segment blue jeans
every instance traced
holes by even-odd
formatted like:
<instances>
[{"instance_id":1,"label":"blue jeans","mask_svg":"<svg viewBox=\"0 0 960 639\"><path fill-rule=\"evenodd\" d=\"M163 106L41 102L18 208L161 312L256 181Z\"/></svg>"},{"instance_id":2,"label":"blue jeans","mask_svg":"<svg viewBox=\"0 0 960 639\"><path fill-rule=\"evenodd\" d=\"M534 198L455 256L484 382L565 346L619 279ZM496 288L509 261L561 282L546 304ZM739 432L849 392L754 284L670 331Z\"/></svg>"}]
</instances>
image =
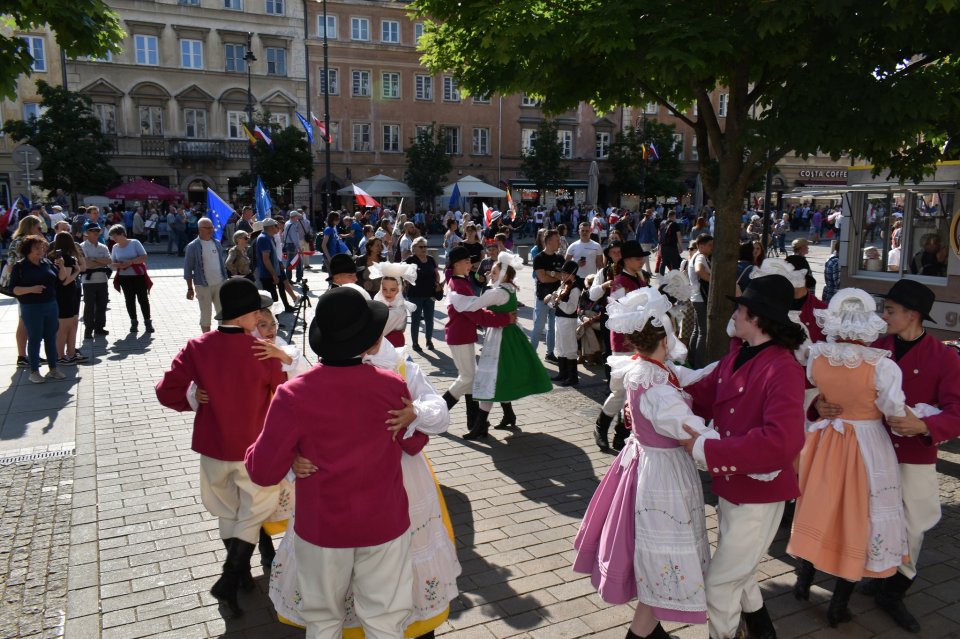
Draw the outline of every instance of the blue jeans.
<instances>
[{"instance_id":1,"label":"blue jeans","mask_svg":"<svg viewBox=\"0 0 960 639\"><path fill-rule=\"evenodd\" d=\"M534 311L534 324L530 339L532 345L535 351L538 347L545 323L546 323L547 334L546 341L547 353L553 353L555 341L555 311L553 307L547 305L542 299L537 299Z\"/></svg>"},{"instance_id":2,"label":"blue jeans","mask_svg":"<svg viewBox=\"0 0 960 639\"><path fill-rule=\"evenodd\" d=\"M55 369L57 360L56 339L59 326L58 311L58 305L55 300L46 303L36 304L19 304L20 315L26 329L28 338L27 353L31 371L39 371L40 365L40 351L41 341L43 341L48 364L51 369Z\"/></svg>"},{"instance_id":3,"label":"blue jeans","mask_svg":"<svg viewBox=\"0 0 960 639\"><path fill-rule=\"evenodd\" d=\"M421 317L423 319L425 326L424 330L427 343L431 343L432 341L434 326L434 316L436 300L432 297L426 298L411 298L408 300L417 307L411 312L411 338L414 345L418 344Z\"/></svg>"}]
</instances>

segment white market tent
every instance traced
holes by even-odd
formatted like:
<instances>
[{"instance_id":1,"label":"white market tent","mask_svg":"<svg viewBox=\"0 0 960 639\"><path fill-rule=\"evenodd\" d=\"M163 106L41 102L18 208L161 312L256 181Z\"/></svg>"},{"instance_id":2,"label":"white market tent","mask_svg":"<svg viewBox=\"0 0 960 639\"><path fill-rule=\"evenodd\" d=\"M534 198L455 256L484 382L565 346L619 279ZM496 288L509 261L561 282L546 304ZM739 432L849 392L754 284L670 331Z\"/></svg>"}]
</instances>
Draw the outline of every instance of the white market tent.
<instances>
[{"instance_id":1,"label":"white market tent","mask_svg":"<svg viewBox=\"0 0 960 639\"><path fill-rule=\"evenodd\" d=\"M380 174L366 179L355 184L360 188L374 198L384 198L388 197L401 198L410 198L414 197L414 193L409 186L400 181L385 175ZM345 196L351 196L355 195L352 184L337 191L338 195Z\"/></svg>"},{"instance_id":2,"label":"white market tent","mask_svg":"<svg viewBox=\"0 0 960 639\"><path fill-rule=\"evenodd\" d=\"M458 185L461 198L505 198L507 193L503 190L488 184L475 177L467 175L454 182L446 186L443 191L443 197L449 201L453 191L454 185Z\"/></svg>"}]
</instances>

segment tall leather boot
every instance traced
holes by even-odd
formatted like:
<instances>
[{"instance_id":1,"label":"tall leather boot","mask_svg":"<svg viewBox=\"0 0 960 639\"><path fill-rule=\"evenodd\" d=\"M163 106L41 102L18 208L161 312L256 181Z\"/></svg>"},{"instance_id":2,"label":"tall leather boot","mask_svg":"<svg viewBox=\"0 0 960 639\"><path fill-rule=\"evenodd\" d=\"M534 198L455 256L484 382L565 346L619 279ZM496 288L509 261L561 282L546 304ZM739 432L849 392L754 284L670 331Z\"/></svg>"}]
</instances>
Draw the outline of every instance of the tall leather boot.
<instances>
[{"instance_id":1,"label":"tall leather boot","mask_svg":"<svg viewBox=\"0 0 960 639\"><path fill-rule=\"evenodd\" d=\"M764 605L758 610L754 612L743 612L743 618L745 622L749 639L776 639L777 635L768 611Z\"/></svg>"},{"instance_id":2,"label":"tall leather boot","mask_svg":"<svg viewBox=\"0 0 960 639\"><path fill-rule=\"evenodd\" d=\"M464 398L466 402L466 417L468 430L472 429L475 422L478 405L473 399L472 394L465 394Z\"/></svg>"},{"instance_id":3,"label":"tall leather boot","mask_svg":"<svg viewBox=\"0 0 960 639\"><path fill-rule=\"evenodd\" d=\"M501 402L500 405L503 412L503 416L501 422L497 425L493 427L498 430L508 430L515 429L517 420L516 416L513 410L511 402Z\"/></svg>"},{"instance_id":4,"label":"tall leather boot","mask_svg":"<svg viewBox=\"0 0 960 639\"><path fill-rule=\"evenodd\" d=\"M596 426L594 430L594 439L601 452L606 452L610 449L608 441L608 436L609 428L613 420L613 417L607 415L601 410L596 422Z\"/></svg>"},{"instance_id":5,"label":"tall leather boot","mask_svg":"<svg viewBox=\"0 0 960 639\"><path fill-rule=\"evenodd\" d=\"M617 420L614 429L614 436L612 444L612 449L618 452L623 449L627 438L629 437L630 433L629 429L624 425L622 411L617 416Z\"/></svg>"},{"instance_id":6,"label":"tall leather boot","mask_svg":"<svg viewBox=\"0 0 960 639\"><path fill-rule=\"evenodd\" d=\"M243 591L252 591L256 586L255 582L249 570L240 577L239 586ZM235 539L231 538L229 539L223 539L222 541L229 554L230 548Z\"/></svg>"},{"instance_id":7,"label":"tall leather boot","mask_svg":"<svg viewBox=\"0 0 960 639\"><path fill-rule=\"evenodd\" d=\"M852 615L849 609L848 605L850 597L853 592L856 582L848 581L837 577L834 592L830 601L827 613L827 619L830 627L835 628L841 623L852 621Z\"/></svg>"},{"instance_id":8,"label":"tall leather boot","mask_svg":"<svg viewBox=\"0 0 960 639\"><path fill-rule=\"evenodd\" d=\"M906 608L903 599L908 589L912 586L913 580L899 572L882 580L875 598L879 607L885 612L902 628L912 633L919 633L921 629L919 622Z\"/></svg>"},{"instance_id":9,"label":"tall leather boot","mask_svg":"<svg viewBox=\"0 0 960 639\"><path fill-rule=\"evenodd\" d=\"M550 378L555 382L561 382L566 379L567 373L567 362L566 358L559 358L557 363L558 367L558 374Z\"/></svg>"},{"instance_id":10,"label":"tall leather boot","mask_svg":"<svg viewBox=\"0 0 960 639\"><path fill-rule=\"evenodd\" d=\"M466 440L486 439L488 436L488 424L487 420L490 413L477 406L476 411L476 415L469 432L463 437Z\"/></svg>"},{"instance_id":11,"label":"tall leather boot","mask_svg":"<svg viewBox=\"0 0 960 639\"><path fill-rule=\"evenodd\" d=\"M261 557L261 565L265 574L271 570L273 561L276 553L271 536L261 526L258 546Z\"/></svg>"},{"instance_id":12,"label":"tall leather boot","mask_svg":"<svg viewBox=\"0 0 960 639\"><path fill-rule=\"evenodd\" d=\"M670 635L665 631L659 622L650 634L643 636L638 635L628 628L625 639L671 639Z\"/></svg>"},{"instance_id":13,"label":"tall leather boot","mask_svg":"<svg viewBox=\"0 0 960 639\"><path fill-rule=\"evenodd\" d=\"M793 592L796 599L805 601L809 600L810 590L816 571L814 564L801 558L795 572L797 576L797 580L793 588Z\"/></svg>"},{"instance_id":14,"label":"tall leather boot","mask_svg":"<svg viewBox=\"0 0 960 639\"><path fill-rule=\"evenodd\" d=\"M223 565L221 576L211 588L210 593L222 604L226 605L231 617L240 617L243 613L237 600L238 589L244 571L240 570L238 556L240 549L238 544L244 543L237 539L223 540L227 548L227 557ZM249 566L249 559L247 565Z\"/></svg>"},{"instance_id":15,"label":"tall leather boot","mask_svg":"<svg viewBox=\"0 0 960 639\"><path fill-rule=\"evenodd\" d=\"M446 403L448 410L452 408L459 400L455 397L448 391L443 394L443 398Z\"/></svg>"},{"instance_id":16,"label":"tall leather boot","mask_svg":"<svg viewBox=\"0 0 960 639\"><path fill-rule=\"evenodd\" d=\"M567 358L567 378L560 384L563 386L577 386L579 382L578 367L578 360L575 358Z\"/></svg>"}]
</instances>

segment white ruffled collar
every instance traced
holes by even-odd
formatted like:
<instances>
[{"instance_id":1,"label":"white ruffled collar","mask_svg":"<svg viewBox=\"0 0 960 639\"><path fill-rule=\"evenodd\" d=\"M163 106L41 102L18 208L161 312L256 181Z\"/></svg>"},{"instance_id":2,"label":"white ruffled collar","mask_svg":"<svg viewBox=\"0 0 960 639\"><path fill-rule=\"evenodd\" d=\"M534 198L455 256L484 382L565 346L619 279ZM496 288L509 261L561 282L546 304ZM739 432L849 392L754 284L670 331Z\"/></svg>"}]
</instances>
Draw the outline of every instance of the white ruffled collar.
<instances>
[{"instance_id":1,"label":"white ruffled collar","mask_svg":"<svg viewBox=\"0 0 960 639\"><path fill-rule=\"evenodd\" d=\"M648 389L656 385L671 385L669 371L652 363L640 358L635 359L631 356L610 356L607 361L611 369L611 379L621 379L625 388L632 390L640 388ZM681 388L677 390L683 394Z\"/></svg>"},{"instance_id":2,"label":"white ruffled collar","mask_svg":"<svg viewBox=\"0 0 960 639\"><path fill-rule=\"evenodd\" d=\"M874 366L882 359L891 355L889 351L851 343L819 342L809 345L809 360L819 356L825 357L832 366L844 366L848 368L856 368L864 363Z\"/></svg>"}]
</instances>

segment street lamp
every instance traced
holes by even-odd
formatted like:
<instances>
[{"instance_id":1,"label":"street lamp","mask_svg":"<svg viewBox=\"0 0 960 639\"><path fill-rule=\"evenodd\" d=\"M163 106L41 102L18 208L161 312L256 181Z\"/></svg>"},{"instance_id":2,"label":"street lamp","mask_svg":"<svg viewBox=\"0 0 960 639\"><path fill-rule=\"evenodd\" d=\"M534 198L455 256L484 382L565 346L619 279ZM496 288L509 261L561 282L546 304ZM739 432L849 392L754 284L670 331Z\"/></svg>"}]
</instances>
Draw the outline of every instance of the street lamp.
<instances>
[{"instance_id":1,"label":"street lamp","mask_svg":"<svg viewBox=\"0 0 960 639\"><path fill-rule=\"evenodd\" d=\"M247 125L251 133L253 129L253 101L252 90L251 63L256 62L257 58L252 51L252 33L248 31L246 50L243 57L245 64L247 75L248 84L247 89L247 102L246 111L248 120ZM253 144L248 147L250 169L251 191L254 187L253 177L254 173L254 165Z\"/></svg>"},{"instance_id":2,"label":"street lamp","mask_svg":"<svg viewBox=\"0 0 960 639\"><path fill-rule=\"evenodd\" d=\"M323 0L323 57L324 79L323 85L324 91L324 125L326 134L325 145L325 174L323 208L323 215L325 220L332 206L331 197L331 137L329 113L329 76L328 53L328 43L327 2Z\"/></svg>"}]
</instances>

